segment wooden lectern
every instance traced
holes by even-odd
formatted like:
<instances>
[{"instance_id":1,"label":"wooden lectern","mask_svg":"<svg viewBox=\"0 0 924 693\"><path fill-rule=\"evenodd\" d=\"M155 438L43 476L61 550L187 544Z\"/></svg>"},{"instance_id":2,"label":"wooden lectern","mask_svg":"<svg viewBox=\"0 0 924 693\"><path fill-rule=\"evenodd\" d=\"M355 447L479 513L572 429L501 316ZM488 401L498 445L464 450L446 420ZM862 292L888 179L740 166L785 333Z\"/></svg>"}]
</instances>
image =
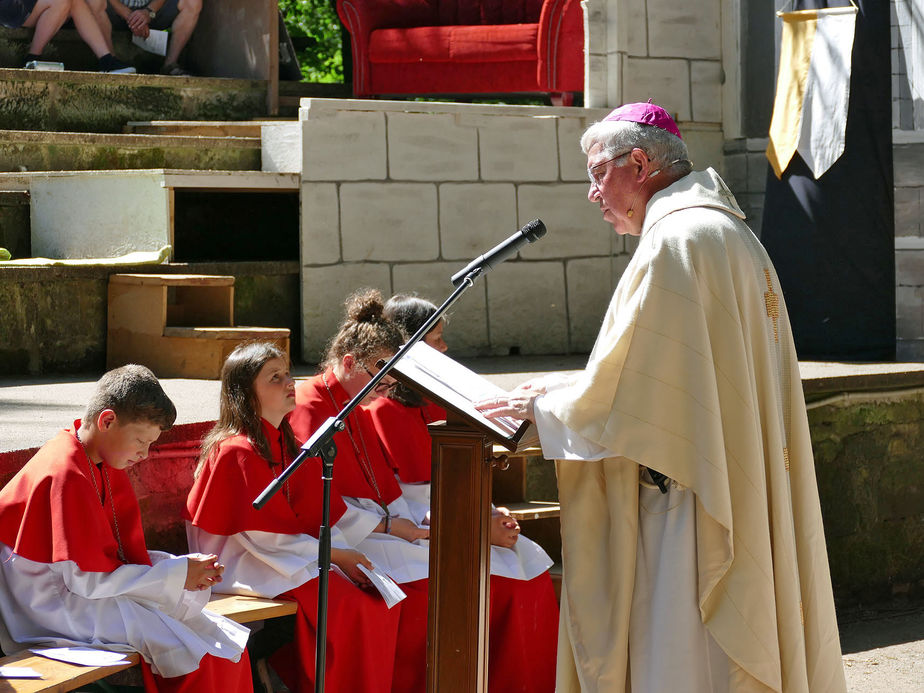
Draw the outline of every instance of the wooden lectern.
<instances>
[{"instance_id":1,"label":"wooden lectern","mask_svg":"<svg viewBox=\"0 0 924 693\"><path fill-rule=\"evenodd\" d=\"M427 679L429 693L486 693L490 554L490 524L492 448L495 442L514 451L528 424L518 421L488 422L471 408L460 381L497 390L485 380L427 345L421 343L414 346L391 372L392 376L447 409L447 421L430 425L432 452ZM485 390L476 388L487 397Z\"/></svg>"}]
</instances>

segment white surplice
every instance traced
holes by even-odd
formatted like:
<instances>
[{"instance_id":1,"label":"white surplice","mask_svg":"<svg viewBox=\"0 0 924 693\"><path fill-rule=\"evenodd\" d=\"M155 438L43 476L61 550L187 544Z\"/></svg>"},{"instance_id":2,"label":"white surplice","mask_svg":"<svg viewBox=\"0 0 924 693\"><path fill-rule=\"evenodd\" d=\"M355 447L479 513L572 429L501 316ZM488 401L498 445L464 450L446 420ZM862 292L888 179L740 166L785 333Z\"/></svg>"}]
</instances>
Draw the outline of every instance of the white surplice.
<instances>
[{"instance_id":1,"label":"white surplice","mask_svg":"<svg viewBox=\"0 0 924 693\"><path fill-rule=\"evenodd\" d=\"M150 663L154 672L165 677L181 676L196 670L202 657L207 654L236 661L245 647L250 632L247 628L203 608L208 602L210 590L190 591L184 589L187 572L187 558L149 550L153 565L126 564L110 572L81 571L72 560L49 563L35 562L14 554L8 546L0 544L0 642L5 652L19 651L24 645L57 647L86 646L121 652L137 651Z\"/></svg>"}]
</instances>

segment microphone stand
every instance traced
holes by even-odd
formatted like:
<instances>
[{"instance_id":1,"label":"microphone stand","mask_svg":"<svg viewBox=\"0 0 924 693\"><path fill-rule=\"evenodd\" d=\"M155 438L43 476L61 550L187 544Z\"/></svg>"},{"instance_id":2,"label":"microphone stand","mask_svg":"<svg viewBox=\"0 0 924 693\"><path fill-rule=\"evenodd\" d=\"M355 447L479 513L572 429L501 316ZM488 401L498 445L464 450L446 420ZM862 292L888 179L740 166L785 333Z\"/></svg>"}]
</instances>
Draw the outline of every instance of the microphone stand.
<instances>
[{"instance_id":1,"label":"microphone stand","mask_svg":"<svg viewBox=\"0 0 924 693\"><path fill-rule=\"evenodd\" d=\"M322 521L319 534L319 586L315 665L315 693L324 693L328 593L331 547L330 498L334 461L338 450L332 436L345 429L345 419L389 372L400 359L436 325L445 313L484 271L485 266L478 266L471 270L439 308L378 372L357 395L353 397L335 417L329 417L301 448L299 454L277 478L265 488L253 503L255 509L260 509L282 488L286 481L307 458L321 457L322 464L323 498L322 505Z\"/></svg>"}]
</instances>

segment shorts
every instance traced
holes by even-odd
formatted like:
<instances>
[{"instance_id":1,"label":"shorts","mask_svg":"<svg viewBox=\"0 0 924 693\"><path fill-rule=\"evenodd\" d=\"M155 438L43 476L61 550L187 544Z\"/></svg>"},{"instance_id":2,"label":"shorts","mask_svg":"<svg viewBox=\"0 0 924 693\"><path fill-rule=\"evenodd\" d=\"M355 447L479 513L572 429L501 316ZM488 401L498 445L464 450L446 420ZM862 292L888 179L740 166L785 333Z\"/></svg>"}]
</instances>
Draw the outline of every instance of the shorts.
<instances>
[{"instance_id":1,"label":"shorts","mask_svg":"<svg viewBox=\"0 0 924 693\"><path fill-rule=\"evenodd\" d=\"M149 24L149 29L165 30L171 27L179 12L178 7L178 0L168 0L161 9L156 12L156 16ZM119 30L128 30L126 22L117 14L113 10L111 5L107 5L107 13L114 29ZM1 3L5 0L0 0Z\"/></svg>"},{"instance_id":2,"label":"shorts","mask_svg":"<svg viewBox=\"0 0 924 693\"><path fill-rule=\"evenodd\" d=\"M37 0L0 0L0 25L10 28L20 28L32 12L34 10Z\"/></svg>"}]
</instances>

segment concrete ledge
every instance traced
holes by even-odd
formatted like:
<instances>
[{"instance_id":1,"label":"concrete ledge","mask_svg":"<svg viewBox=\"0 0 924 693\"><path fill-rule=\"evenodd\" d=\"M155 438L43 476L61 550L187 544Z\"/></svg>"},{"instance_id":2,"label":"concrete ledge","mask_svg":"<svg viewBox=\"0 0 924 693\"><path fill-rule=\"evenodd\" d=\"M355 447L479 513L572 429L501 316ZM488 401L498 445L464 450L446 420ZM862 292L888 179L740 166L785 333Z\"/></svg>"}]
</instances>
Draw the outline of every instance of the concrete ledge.
<instances>
[{"instance_id":1,"label":"concrete ledge","mask_svg":"<svg viewBox=\"0 0 924 693\"><path fill-rule=\"evenodd\" d=\"M807 362L800 362L800 369L806 401L811 401L823 396L843 392L862 392L898 390L924 387L924 363L855 363Z\"/></svg>"},{"instance_id":2,"label":"concrete ledge","mask_svg":"<svg viewBox=\"0 0 924 693\"><path fill-rule=\"evenodd\" d=\"M267 82L261 80L110 74L82 72L47 72L19 69L0 69L0 129L39 130L81 132L121 132L125 123L132 121L174 119L221 120L238 119L245 120L266 115Z\"/></svg>"},{"instance_id":3,"label":"concrete ledge","mask_svg":"<svg viewBox=\"0 0 924 693\"><path fill-rule=\"evenodd\" d=\"M8 130L0 133L0 171L16 172L29 171L60 171L163 168L182 169L261 170L261 161L259 130L256 136L190 136L167 134L105 134L62 132L43 132L24 130Z\"/></svg>"}]
</instances>

